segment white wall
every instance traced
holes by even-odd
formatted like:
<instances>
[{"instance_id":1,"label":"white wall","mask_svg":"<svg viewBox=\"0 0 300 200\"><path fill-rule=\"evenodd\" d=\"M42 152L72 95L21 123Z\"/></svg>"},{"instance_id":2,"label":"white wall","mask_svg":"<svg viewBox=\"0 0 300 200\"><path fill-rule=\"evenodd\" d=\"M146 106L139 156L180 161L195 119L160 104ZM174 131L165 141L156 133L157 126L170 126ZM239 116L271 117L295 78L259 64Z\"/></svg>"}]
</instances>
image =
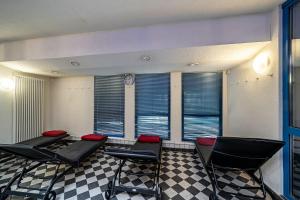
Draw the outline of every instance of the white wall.
<instances>
[{"instance_id":1,"label":"white wall","mask_svg":"<svg viewBox=\"0 0 300 200\"><path fill-rule=\"evenodd\" d=\"M14 95L13 90L7 90L0 88L0 125L1 129L0 134L0 139L1 143L12 143L13 141L13 93ZM13 79L13 71L7 68L1 67L0 65L0 81L2 81L2 79Z\"/></svg>"},{"instance_id":2,"label":"white wall","mask_svg":"<svg viewBox=\"0 0 300 200\"><path fill-rule=\"evenodd\" d=\"M92 133L93 129L94 93L94 80L92 76L88 76L86 77L81 77L63 78L51 79L50 84L50 94L51 114L49 124L49 129L60 129L67 130L72 136L79 137L87 133Z\"/></svg>"},{"instance_id":3,"label":"white wall","mask_svg":"<svg viewBox=\"0 0 300 200\"><path fill-rule=\"evenodd\" d=\"M273 21L272 26L272 42L266 47L261 52L271 52L271 63L273 76L260 76L256 74L252 68L253 59L231 70L228 76L228 129L227 136L254 137L273 139L281 140L282 139L280 110L281 112L280 93L280 78L279 73L280 69L279 54L279 22L280 12L277 8L272 14ZM265 181L272 189L281 194L283 193L282 153L280 152L270 161L264 166Z\"/></svg>"}]
</instances>

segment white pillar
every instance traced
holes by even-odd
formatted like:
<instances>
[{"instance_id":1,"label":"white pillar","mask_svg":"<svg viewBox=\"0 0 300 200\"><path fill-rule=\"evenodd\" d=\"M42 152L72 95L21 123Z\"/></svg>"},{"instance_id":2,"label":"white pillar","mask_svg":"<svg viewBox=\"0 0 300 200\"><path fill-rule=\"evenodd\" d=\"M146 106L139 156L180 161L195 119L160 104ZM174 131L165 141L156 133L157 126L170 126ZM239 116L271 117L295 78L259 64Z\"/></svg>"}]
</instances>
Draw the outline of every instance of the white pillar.
<instances>
[{"instance_id":1,"label":"white pillar","mask_svg":"<svg viewBox=\"0 0 300 200\"><path fill-rule=\"evenodd\" d=\"M223 84L222 88L223 100L222 105L223 109L222 110L223 114L222 119L223 125L222 130L223 128L223 136L227 136L228 132L228 86L227 71L224 71L223 74Z\"/></svg>"},{"instance_id":2,"label":"white pillar","mask_svg":"<svg viewBox=\"0 0 300 200\"><path fill-rule=\"evenodd\" d=\"M170 121L171 125L170 126L171 130L170 142L175 143L180 143L182 139L182 107L182 102L181 104L182 98L182 91L181 87L182 83L181 78L181 72L172 72L170 75L170 88L171 92L170 97L171 114L170 117L171 117Z\"/></svg>"},{"instance_id":3,"label":"white pillar","mask_svg":"<svg viewBox=\"0 0 300 200\"><path fill-rule=\"evenodd\" d=\"M125 85L125 117L124 121L125 131L125 139L128 140L134 140L135 134L135 85Z\"/></svg>"}]
</instances>

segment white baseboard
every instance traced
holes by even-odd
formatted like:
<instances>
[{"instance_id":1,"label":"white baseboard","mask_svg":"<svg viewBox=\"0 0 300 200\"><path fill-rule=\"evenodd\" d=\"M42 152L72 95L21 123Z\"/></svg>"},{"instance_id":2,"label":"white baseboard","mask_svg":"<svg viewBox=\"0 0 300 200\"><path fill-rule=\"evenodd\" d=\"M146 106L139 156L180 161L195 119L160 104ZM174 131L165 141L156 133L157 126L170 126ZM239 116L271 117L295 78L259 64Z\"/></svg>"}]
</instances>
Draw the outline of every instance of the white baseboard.
<instances>
[{"instance_id":1,"label":"white baseboard","mask_svg":"<svg viewBox=\"0 0 300 200\"><path fill-rule=\"evenodd\" d=\"M177 143L169 141L164 141L163 143L163 147L169 148L180 149L194 149L195 147L195 145L191 142L179 142ZM133 145L135 142L135 140L130 140L123 138L109 138L108 141L108 143L116 144L129 145ZM72 136L70 136L70 139L73 140L80 140L80 137Z\"/></svg>"}]
</instances>

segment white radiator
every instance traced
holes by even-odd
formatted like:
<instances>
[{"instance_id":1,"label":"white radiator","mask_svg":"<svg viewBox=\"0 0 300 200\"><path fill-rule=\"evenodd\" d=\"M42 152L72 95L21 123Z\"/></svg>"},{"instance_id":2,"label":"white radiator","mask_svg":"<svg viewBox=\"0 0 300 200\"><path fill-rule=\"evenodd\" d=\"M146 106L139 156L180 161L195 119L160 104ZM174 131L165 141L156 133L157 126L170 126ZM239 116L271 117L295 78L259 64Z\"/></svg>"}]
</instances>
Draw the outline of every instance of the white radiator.
<instances>
[{"instance_id":1,"label":"white radiator","mask_svg":"<svg viewBox=\"0 0 300 200\"><path fill-rule=\"evenodd\" d=\"M39 136L43 130L43 121L44 115L43 111L44 95L44 80L39 79L30 77L20 76L16 76L15 83L15 87L14 110L14 141L15 143L19 142Z\"/></svg>"}]
</instances>

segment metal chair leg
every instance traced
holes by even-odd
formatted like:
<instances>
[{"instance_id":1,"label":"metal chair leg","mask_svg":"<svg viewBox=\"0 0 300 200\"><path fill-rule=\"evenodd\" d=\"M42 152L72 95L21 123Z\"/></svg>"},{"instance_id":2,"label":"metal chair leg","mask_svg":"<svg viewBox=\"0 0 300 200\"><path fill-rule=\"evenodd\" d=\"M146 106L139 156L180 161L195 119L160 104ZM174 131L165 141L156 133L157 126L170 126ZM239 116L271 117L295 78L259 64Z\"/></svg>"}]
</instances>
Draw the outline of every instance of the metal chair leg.
<instances>
[{"instance_id":1,"label":"metal chair leg","mask_svg":"<svg viewBox=\"0 0 300 200\"><path fill-rule=\"evenodd\" d=\"M120 175L122 168L126 162L126 160L122 160L124 161L120 162L120 164L118 168L112 181L109 182L107 190L105 193L105 195L106 199L110 199L115 193L115 188L117 179L121 176Z\"/></svg>"}]
</instances>

